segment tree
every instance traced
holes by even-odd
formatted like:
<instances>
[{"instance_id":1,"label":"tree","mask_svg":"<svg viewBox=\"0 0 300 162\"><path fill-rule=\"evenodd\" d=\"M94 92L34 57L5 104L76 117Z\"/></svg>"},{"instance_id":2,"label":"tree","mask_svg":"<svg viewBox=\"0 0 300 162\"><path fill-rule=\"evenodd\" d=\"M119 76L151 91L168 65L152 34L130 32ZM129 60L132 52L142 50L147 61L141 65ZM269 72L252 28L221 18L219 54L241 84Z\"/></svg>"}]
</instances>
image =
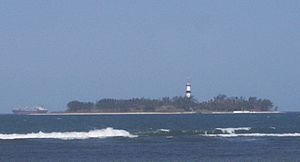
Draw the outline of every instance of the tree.
<instances>
[{"instance_id":1,"label":"tree","mask_svg":"<svg viewBox=\"0 0 300 162\"><path fill-rule=\"evenodd\" d=\"M142 111L146 112L157 111L216 111L233 111L237 110L260 111L269 111L273 109L273 104L270 100L266 99L258 99L255 97L250 97L247 99L243 97L228 97L225 95L219 95L208 101L199 102L193 97L189 98L180 96L176 96L172 98L164 97L160 99L132 98L133 99L102 99L96 102L97 103L88 102L72 101L67 104L67 112L133 112Z\"/></svg>"},{"instance_id":2,"label":"tree","mask_svg":"<svg viewBox=\"0 0 300 162\"><path fill-rule=\"evenodd\" d=\"M67 106L68 107L67 112L89 112L94 108L94 104L91 102L84 102L76 101L72 101L68 103Z\"/></svg>"}]
</instances>

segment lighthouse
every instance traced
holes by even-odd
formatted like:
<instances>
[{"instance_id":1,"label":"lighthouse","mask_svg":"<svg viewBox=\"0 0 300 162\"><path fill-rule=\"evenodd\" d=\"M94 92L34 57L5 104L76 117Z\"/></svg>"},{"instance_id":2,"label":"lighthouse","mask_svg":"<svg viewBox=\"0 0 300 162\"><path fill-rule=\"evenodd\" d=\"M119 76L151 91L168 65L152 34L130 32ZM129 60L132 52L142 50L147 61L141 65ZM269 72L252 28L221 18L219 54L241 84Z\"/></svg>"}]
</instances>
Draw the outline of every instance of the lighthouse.
<instances>
[{"instance_id":1,"label":"lighthouse","mask_svg":"<svg viewBox=\"0 0 300 162\"><path fill-rule=\"evenodd\" d=\"M191 98L191 85L189 81L187 81L186 84L186 92L185 97L190 98Z\"/></svg>"}]
</instances>

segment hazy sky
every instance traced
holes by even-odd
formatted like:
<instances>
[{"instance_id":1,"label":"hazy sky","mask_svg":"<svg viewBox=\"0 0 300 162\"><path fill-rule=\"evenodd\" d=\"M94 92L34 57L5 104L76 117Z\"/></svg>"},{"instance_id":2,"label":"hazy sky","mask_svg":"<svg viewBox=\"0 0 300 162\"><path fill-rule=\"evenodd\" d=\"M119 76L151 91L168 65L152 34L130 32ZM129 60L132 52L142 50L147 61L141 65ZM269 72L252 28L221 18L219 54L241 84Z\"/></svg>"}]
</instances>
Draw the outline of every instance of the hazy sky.
<instances>
[{"instance_id":1,"label":"hazy sky","mask_svg":"<svg viewBox=\"0 0 300 162\"><path fill-rule=\"evenodd\" d=\"M230 96L256 96L260 98L269 98L282 110L300 111L300 0L270 0L266 1L260 0L213 1L191 0L109 0L105 1L97 0L70 0L66 1L58 0L47 1L43 0L0 0L0 112L7 113L15 106L43 105L51 111L64 110L70 100L95 101L101 98L128 98L137 97L156 98L167 96L183 95L185 80L190 77L192 85L192 93L200 101L209 99L219 94L226 94Z\"/></svg>"}]
</instances>

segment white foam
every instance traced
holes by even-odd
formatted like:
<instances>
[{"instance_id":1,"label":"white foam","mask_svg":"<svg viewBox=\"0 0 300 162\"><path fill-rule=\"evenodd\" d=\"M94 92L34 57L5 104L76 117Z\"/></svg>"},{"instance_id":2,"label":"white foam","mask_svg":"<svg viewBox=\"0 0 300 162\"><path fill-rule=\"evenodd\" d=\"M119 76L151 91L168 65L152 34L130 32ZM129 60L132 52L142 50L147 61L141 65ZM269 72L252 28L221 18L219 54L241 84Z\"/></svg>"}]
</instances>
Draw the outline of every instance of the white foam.
<instances>
[{"instance_id":1,"label":"white foam","mask_svg":"<svg viewBox=\"0 0 300 162\"><path fill-rule=\"evenodd\" d=\"M79 139L98 138L117 137L130 137L128 138L138 137L135 135L133 135L128 132L129 131L124 130L114 129L110 127L109 127L105 129L96 130L92 130L87 132L52 132L48 133L40 132L36 133L18 134L0 134L0 139L8 140L17 139L61 139L66 140Z\"/></svg>"},{"instance_id":2,"label":"white foam","mask_svg":"<svg viewBox=\"0 0 300 162\"><path fill-rule=\"evenodd\" d=\"M168 129L159 129L159 131L164 132L170 132L170 130Z\"/></svg>"},{"instance_id":3,"label":"white foam","mask_svg":"<svg viewBox=\"0 0 300 162\"><path fill-rule=\"evenodd\" d=\"M218 137L300 137L300 133L246 133L244 134L204 134L200 136Z\"/></svg>"},{"instance_id":4,"label":"white foam","mask_svg":"<svg viewBox=\"0 0 300 162\"><path fill-rule=\"evenodd\" d=\"M252 128L250 127L240 127L236 128L216 128L214 129L222 131L222 133L226 133L231 134L235 133L235 131L243 130L248 131Z\"/></svg>"}]
</instances>

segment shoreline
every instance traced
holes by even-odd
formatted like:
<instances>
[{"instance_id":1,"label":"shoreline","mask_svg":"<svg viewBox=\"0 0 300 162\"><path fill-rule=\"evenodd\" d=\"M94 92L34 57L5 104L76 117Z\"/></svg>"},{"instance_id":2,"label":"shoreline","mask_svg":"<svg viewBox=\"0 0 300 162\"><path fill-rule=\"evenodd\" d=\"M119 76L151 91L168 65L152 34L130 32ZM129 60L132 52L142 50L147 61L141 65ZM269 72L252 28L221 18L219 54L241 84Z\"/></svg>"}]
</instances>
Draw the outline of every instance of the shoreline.
<instances>
[{"instance_id":1,"label":"shoreline","mask_svg":"<svg viewBox=\"0 0 300 162\"><path fill-rule=\"evenodd\" d=\"M74 113L56 112L44 113L26 114L29 115L35 116L42 115L81 115L176 115L195 114L217 114L215 115L222 114L272 114L283 113L285 112L275 111L253 111L249 112L110 112L104 113L106 112L100 113Z\"/></svg>"},{"instance_id":2,"label":"shoreline","mask_svg":"<svg viewBox=\"0 0 300 162\"><path fill-rule=\"evenodd\" d=\"M27 114L30 115L149 115L147 114L152 115L162 115L167 114L165 115L180 114L195 114L198 112L115 112L99 113L67 113L61 112L63 113L47 113L43 114L39 113L33 114Z\"/></svg>"},{"instance_id":3,"label":"shoreline","mask_svg":"<svg viewBox=\"0 0 300 162\"><path fill-rule=\"evenodd\" d=\"M244 111L240 111L236 112L209 112L212 114L272 114L283 113L285 112L277 111L248 111L242 112Z\"/></svg>"}]
</instances>

